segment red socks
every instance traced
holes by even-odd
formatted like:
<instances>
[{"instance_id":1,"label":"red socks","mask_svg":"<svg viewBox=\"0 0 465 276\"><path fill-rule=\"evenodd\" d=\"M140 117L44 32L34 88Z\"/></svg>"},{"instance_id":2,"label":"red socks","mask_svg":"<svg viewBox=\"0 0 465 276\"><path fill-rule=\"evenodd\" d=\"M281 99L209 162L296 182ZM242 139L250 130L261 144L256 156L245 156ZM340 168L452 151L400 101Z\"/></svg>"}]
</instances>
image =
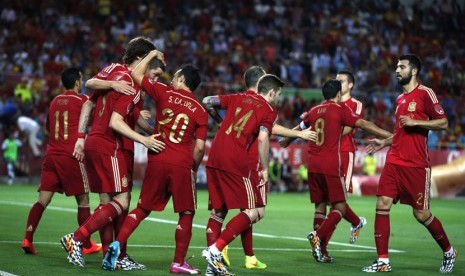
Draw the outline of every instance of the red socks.
<instances>
[{"instance_id":1,"label":"red socks","mask_svg":"<svg viewBox=\"0 0 465 276\"><path fill-rule=\"evenodd\" d=\"M36 202L32 207L30 210L28 217L26 228L26 230L24 238L30 241L31 242L33 242L33 236L36 229L39 223L45 208L40 202Z\"/></svg>"},{"instance_id":2,"label":"red socks","mask_svg":"<svg viewBox=\"0 0 465 276\"><path fill-rule=\"evenodd\" d=\"M183 264L185 260L185 258L192 235L192 225L194 214L192 213L185 213L179 215L179 219L175 234L175 240L176 244L174 257L173 262Z\"/></svg>"}]
</instances>

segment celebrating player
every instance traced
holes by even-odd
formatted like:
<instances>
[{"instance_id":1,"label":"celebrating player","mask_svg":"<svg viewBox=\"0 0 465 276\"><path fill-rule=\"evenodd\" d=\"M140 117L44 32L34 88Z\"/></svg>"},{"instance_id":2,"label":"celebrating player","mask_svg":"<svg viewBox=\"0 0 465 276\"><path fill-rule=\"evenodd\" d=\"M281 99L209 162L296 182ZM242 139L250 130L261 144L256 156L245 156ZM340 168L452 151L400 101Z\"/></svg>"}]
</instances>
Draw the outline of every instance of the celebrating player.
<instances>
[{"instance_id":1,"label":"celebrating player","mask_svg":"<svg viewBox=\"0 0 465 276\"><path fill-rule=\"evenodd\" d=\"M395 73L399 84L403 86L403 93L396 99L396 124L394 137L382 140L374 139L369 148L369 152L374 152L386 146L392 145L387 154L386 163L382 172L378 187L375 222L375 237L378 259L371 265L363 268L363 272L381 272L392 271L388 255L388 245L390 233L390 211L392 204L400 200L400 203L410 205L413 210L413 214L417 221L424 225L443 251L443 260L440 269L440 273L452 273L457 255L457 251L452 247L439 219L432 215L430 209L430 194L431 172L428 155L427 142L428 130L448 129L448 121L443 109L432 89L421 84L418 78L422 66L420 58L413 54L406 54L399 57Z\"/></svg>"},{"instance_id":2,"label":"celebrating player","mask_svg":"<svg viewBox=\"0 0 465 276\"><path fill-rule=\"evenodd\" d=\"M33 242L33 235L37 228L43 213L48 205L51 201L55 192L64 193L68 196L75 196L78 207L78 224L82 225L91 214L89 204L89 185L87 175L83 163L73 157L74 144L78 138L78 128L79 118L83 104L88 100L88 97L79 93L82 87L82 74L80 70L76 68L69 68L64 71L61 76L63 85L67 90L54 98L50 105L46 123L46 131L51 135L42 166L41 181L40 185L38 189L39 195L38 201L33 205L29 213L27 222L25 235L22 243L22 247L26 254L37 254ZM83 241L83 253L88 254L98 252L102 250L101 246L87 239Z\"/></svg>"}]
</instances>

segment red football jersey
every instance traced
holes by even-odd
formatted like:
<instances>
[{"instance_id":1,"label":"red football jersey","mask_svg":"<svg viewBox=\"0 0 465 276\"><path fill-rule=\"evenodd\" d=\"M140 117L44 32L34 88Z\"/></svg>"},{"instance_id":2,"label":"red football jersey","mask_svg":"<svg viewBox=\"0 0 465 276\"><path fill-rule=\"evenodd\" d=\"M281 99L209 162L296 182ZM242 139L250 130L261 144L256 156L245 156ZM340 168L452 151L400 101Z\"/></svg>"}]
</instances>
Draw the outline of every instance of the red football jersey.
<instances>
[{"instance_id":1,"label":"red football jersey","mask_svg":"<svg viewBox=\"0 0 465 276\"><path fill-rule=\"evenodd\" d=\"M427 120L445 118L446 116L442 107L432 89L422 85L418 85L414 90L409 93L403 93L399 95L396 101L396 124L392 144L390 149L387 154L387 162L410 167L429 167L429 160L427 146L427 138L429 130L419 127L402 127L400 120L400 116L405 115L417 120Z\"/></svg>"},{"instance_id":2,"label":"red football jersey","mask_svg":"<svg viewBox=\"0 0 465 276\"><path fill-rule=\"evenodd\" d=\"M308 168L309 172L331 175L341 175L340 146L342 131L344 126L354 127L356 122L360 117L353 113L347 106L338 104L332 101L326 101L321 104L310 109L305 116L301 124L303 124L302 128L307 128L311 126L313 130L317 133L317 142L309 141L308 146L309 157Z\"/></svg>"},{"instance_id":3,"label":"red football jersey","mask_svg":"<svg viewBox=\"0 0 465 276\"><path fill-rule=\"evenodd\" d=\"M344 152L354 152L357 148L354 138L354 137L357 130L355 127L352 132L346 135L342 136L341 141L341 151ZM362 103L362 102L359 101L353 98L349 98L346 102L341 102L341 104L344 104L351 109L352 112L357 115L361 118L363 118L364 107Z\"/></svg>"},{"instance_id":4,"label":"red football jersey","mask_svg":"<svg viewBox=\"0 0 465 276\"><path fill-rule=\"evenodd\" d=\"M152 82L145 76L142 82L142 88L154 99L156 107L156 115L157 121L154 130L154 134L161 134L157 139L162 140L166 145L164 150L159 153L149 151L148 158L149 162L154 161L173 164L189 168L193 168L193 151L195 139L206 140L208 128L208 114L204 108L197 100L194 94L184 90L176 90L171 86L167 86L158 82Z\"/></svg>"},{"instance_id":5,"label":"red football jersey","mask_svg":"<svg viewBox=\"0 0 465 276\"><path fill-rule=\"evenodd\" d=\"M252 146L257 147L254 143L259 133L259 128L262 126L267 128L270 136L271 135L273 126L277 119L277 112L263 97L257 94L250 94L238 93L240 94L223 95L219 96L222 109L228 109L221 125L212 144L207 163L207 166L219 169L242 176L247 175L252 171L249 151Z\"/></svg>"},{"instance_id":6,"label":"red football jersey","mask_svg":"<svg viewBox=\"0 0 465 276\"><path fill-rule=\"evenodd\" d=\"M115 155L117 150L121 150L122 146L122 136L111 129L109 125L112 113L117 112L126 119L133 108L140 100L140 88L134 83L127 70L125 71L118 71L110 74L107 79L118 81L122 80L128 82L137 91L135 95L124 95L111 90L103 95L96 95L96 92L91 96L91 100L96 101L96 105L94 109L92 129L86 139L85 146L85 150L90 150L100 152L109 155Z\"/></svg>"},{"instance_id":7,"label":"red football jersey","mask_svg":"<svg viewBox=\"0 0 465 276\"><path fill-rule=\"evenodd\" d=\"M47 148L46 155L51 154L59 154L72 155L77 138L79 119L83 104L88 100L88 96L75 93L74 91L68 90L53 99L50 105L46 122L46 128L50 135L50 139Z\"/></svg>"}]
</instances>

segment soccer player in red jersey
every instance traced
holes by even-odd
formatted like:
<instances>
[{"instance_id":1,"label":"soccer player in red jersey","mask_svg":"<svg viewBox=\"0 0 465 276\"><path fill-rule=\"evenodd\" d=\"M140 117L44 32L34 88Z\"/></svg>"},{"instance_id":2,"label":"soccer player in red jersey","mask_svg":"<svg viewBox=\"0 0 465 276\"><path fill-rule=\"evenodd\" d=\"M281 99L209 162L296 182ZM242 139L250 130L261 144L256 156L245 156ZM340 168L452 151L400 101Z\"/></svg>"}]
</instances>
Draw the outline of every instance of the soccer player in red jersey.
<instances>
[{"instance_id":1,"label":"soccer player in red jersey","mask_svg":"<svg viewBox=\"0 0 465 276\"><path fill-rule=\"evenodd\" d=\"M75 196L78 207L77 223L81 226L91 214L89 204L89 186L85 169L84 164L73 157L74 144L78 138L78 123L82 105L88 100L88 97L79 93L82 87L82 74L80 70L76 68L69 68L64 71L61 76L63 85L67 90L54 98L50 105L46 123L46 131L49 133L50 137L42 167L41 179L41 183L38 189L39 195L38 201L33 205L29 213L27 222L25 235L22 243L22 248L26 254L37 254L33 242L33 235L38 226L43 213L55 194L55 192L64 193L68 196ZM83 244L83 251L88 254L98 252L102 250L101 246L90 240L86 240Z\"/></svg>"},{"instance_id":2,"label":"soccer player in red jersey","mask_svg":"<svg viewBox=\"0 0 465 276\"><path fill-rule=\"evenodd\" d=\"M204 108L196 99L193 93L201 81L199 71L194 65L183 65L174 75L170 87L143 76L149 62L155 55L157 51L153 51L146 56L132 73L133 79L155 100L157 122L154 133L159 134L166 146L164 150L158 153L152 151L148 151L148 162L137 208L129 213L115 242L111 244L104 261L104 267L109 270L113 270L115 266L115 258L121 243L125 242L141 222L153 211L163 211L170 198L173 198L174 211L179 213L179 219L175 234L176 247L173 261L170 268L170 273L179 274L200 274L200 270L193 267L184 260L186 255L192 234L192 224L196 206L196 190L195 183L196 173L204 154L206 137L208 129L208 114Z\"/></svg>"},{"instance_id":3,"label":"soccer player in red jersey","mask_svg":"<svg viewBox=\"0 0 465 276\"><path fill-rule=\"evenodd\" d=\"M440 269L440 273L452 273L457 255L457 252L451 245L439 219L432 215L429 207L430 195L431 172L429 162L427 146L427 138L429 130L438 130L447 129L448 121L443 109L432 89L421 84L418 78L422 66L420 58L413 54L406 54L399 57L396 70L396 75L398 82L403 88L403 93L397 97L395 114L396 122L394 137L382 140L374 139L369 148L369 152L374 152L388 145L392 146L387 153L386 163L382 172L377 193L378 197L376 206L375 227L375 240L377 249L378 259L370 266L363 268L364 272L380 272L391 271L388 253L388 245L390 233L390 219L389 215L392 204L398 202L410 205L413 210L413 214L417 221L424 225L441 248L443 252L443 261Z\"/></svg>"},{"instance_id":4,"label":"soccer player in red jersey","mask_svg":"<svg viewBox=\"0 0 465 276\"><path fill-rule=\"evenodd\" d=\"M241 233L241 241L246 258L245 259L245 267L248 269L264 269L268 266L256 258L253 249L253 237L252 224L251 227L245 231ZM213 244L219 237L224 220L229 210L215 210L213 209L206 228L207 245L209 246ZM266 74L262 67L258 66L252 66L244 72L244 81L247 88L246 94L253 95L257 95L257 84L259 79ZM307 140L309 140L312 133L310 130L300 131L292 130L276 124L272 127L272 134L289 137L295 137ZM254 169L255 173L251 174L251 179L252 177L256 180L250 182L258 183L258 173L260 164L258 156L258 142L256 139L253 145L251 145L249 151L249 156L250 168ZM209 112L217 123L221 124L223 120L214 108L209 108ZM230 264L226 245L222 252L223 261L228 267ZM265 192L269 189L266 187ZM205 98L207 102L209 98ZM208 107L208 103L206 102L206 106Z\"/></svg>"},{"instance_id":5,"label":"soccer player in red jersey","mask_svg":"<svg viewBox=\"0 0 465 276\"><path fill-rule=\"evenodd\" d=\"M316 230L310 233L308 237L312 247L312 253L317 262L332 262L333 258L329 257L328 252L321 251L321 244L327 245L333 232L345 213L346 209L347 192L344 183L340 153L340 147L342 131L345 126L362 128L376 135L383 137L389 137L393 134L379 128L372 123L364 120L354 113L346 105L340 104L341 98L341 83L337 80L328 80L323 86L322 90L325 101L321 104L310 109L305 115L298 129L305 129L310 127L317 133L317 140L309 142L308 153L308 177L310 196L310 200L317 207L321 205L326 212L325 205L329 202L332 208L327 217ZM291 139L285 138L288 144Z\"/></svg>"},{"instance_id":6,"label":"soccer player in red jersey","mask_svg":"<svg viewBox=\"0 0 465 276\"><path fill-rule=\"evenodd\" d=\"M86 169L89 175L90 188L92 192L96 192L100 194L101 205L86 222L73 233L64 236L60 241L68 255L68 260L75 265L84 266L85 262L82 256L82 242L92 233L107 226L129 206L127 169L122 148L122 136L127 136L133 140L141 143L149 149L159 151L159 144L154 135L147 137L141 135L130 128L125 121L132 108L140 101L140 89L131 79L129 71L137 65L142 57L155 48L149 40L142 38L130 40L123 59L127 67L127 71L119 70L113 73L110 67L108 79L114 81L121 80L131 84L136 91L136 95L124 95L113 90L106 93L105 96L99 97L94 93L92 97L96 102L88 101L83 105L79 122L79 131L74 154L78 159L82 160L84 156L81 149L90 112L95 104L92 129L85 141L85 159ZM112 236L101 236L104 251L113 239ZM163 60L163 56L159 55L159 59Z\"/></svg>"},{"instance_id":7,"label":"soccer player in red jersey","mask_svg":"<svg viewBox=\"0 0 465 276\"><path fill-rule=\"evenodd\" d=\"M134 89L124 81L116 81L108 80L109 72L126 70L124 66L120 64L113 64L105 68L94 77L86 82L86 87L92 89L99 89L94 92L100 92L100 97L111 89L124 94L131 95ZM136 125L147 133L151 133L154 131L146 121L150 116L148 111L142 111L145 92L141 92L141 99L134 107L126 118L126 124L134 130ZM134 141L124 136L123 137L123 153L128 172L128 202L130 203L133 184L132 178L134 165ZM146 268L145 265L138 263L127 254L127 244L122 242L120 249L121 252L117 262L117 268L123 270L142 270ZM117 236L128 213L128 210L126 210L113 221L113 225L108 225L100 230L101 236L113 237L113 233L109 228L113 228L115 237ZM165 67L162 61L154 57L150 62L145 74L149 79L156 80L163 72Z\"/></svg>"},{"instance_id":8,"label":"soccer player in red jersey","mask_svg":"<svg viewBox=\"0 0 465 276\"><path fill-rule=\"evenodd\" d=\"M341 139L340 150L342 171L346 188L349 193L352 193L352 174L354 162L355 151L357 147L355 143L354 136L356 130L346 126L344 126L344 134ZM349 107L352 112L362 118L364 108L362 103L351 96L351 91L355 83L355 79L353 75L350 71L339 71L335 79L341 81L341 103ZM350 243L354 243L357 239L360 231L367 222L365 218L357 216L350 207L348 203L346 203L344 218L351 224L351 231L349 241ZM327 209L326 208L327 203L322 202L315 205L314 223L313 221L314 230L316 230L326 218ZM334 260L329 255L327 251L327 244L322 241L321 248L322 254L326 257L323 259L327 262L331 262Z\"/></svg>"},{"instance_id":9,"label":"soccer player in red jersey","mask_svg":"<svg viewBox=\"0 0 465 276\"><path fill-rule=\"evenodd\" d=\"M281 88L284 84L277 76L266 74L259 79L257 87L258 94L248 94L244 93L220 96L210 96L202 101L209 107L209 112L213 108L227 109L226 114L213 142L207 163L207 179L209 194L209 206L214 212L232 209L241 209L242 211L231 219L216 241L202 252L208 263L207 273L215 272L222 274L229 273L222 262L221 251L227 245L237 236L250 228L251 224L258 222L264 216L266 201L265 184L268 178L269 146L269 137L277 117L277 111L273 108L278 104ZM255 180L256 171L251 168L249 151L258 138L258 155L262 169L258 172L259 178Z\"/></svg>"}]
</instances>

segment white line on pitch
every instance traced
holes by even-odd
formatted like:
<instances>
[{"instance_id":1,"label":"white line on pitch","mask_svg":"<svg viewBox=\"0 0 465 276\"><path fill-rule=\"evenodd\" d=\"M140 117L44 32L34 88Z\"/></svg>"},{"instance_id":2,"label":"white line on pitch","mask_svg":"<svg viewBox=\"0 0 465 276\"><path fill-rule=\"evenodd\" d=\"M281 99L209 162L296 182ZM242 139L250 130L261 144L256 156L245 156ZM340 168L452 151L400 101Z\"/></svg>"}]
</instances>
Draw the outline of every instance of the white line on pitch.
<instances>
[{"instance_id":1,"label":"white line on pitch","mask_svg":"<svg viewBox=\"0 0 465 276\"><path fill-rule=\"evenodd\" d=\"M268 234L257 233L253 233L254 236L266 238L279 239L283 239L301 241L308 241L308 239L299 237L285 236L272 235ZM341 246L371 250L372 251L377 249L371 246L356 245L331 241L330 240L329 244L337 245ZM148 217L144 220L150 221L168 224L177 225L178 221ZM0 204L6 205L23 206L31 207L33 205L29 203L20 202L6 201L0 200ZM52 210L71 212L76 213L77 211L76 209L70 208L51 206L48 206L47 209ZM393 249L389 249L389 252L394 253L405 253L405 251ZM206 227L205 225L193 224L193 227L198 228L205 229ZM332 251L336 251L333 248Z\"/></svg>"}]
</instances>

